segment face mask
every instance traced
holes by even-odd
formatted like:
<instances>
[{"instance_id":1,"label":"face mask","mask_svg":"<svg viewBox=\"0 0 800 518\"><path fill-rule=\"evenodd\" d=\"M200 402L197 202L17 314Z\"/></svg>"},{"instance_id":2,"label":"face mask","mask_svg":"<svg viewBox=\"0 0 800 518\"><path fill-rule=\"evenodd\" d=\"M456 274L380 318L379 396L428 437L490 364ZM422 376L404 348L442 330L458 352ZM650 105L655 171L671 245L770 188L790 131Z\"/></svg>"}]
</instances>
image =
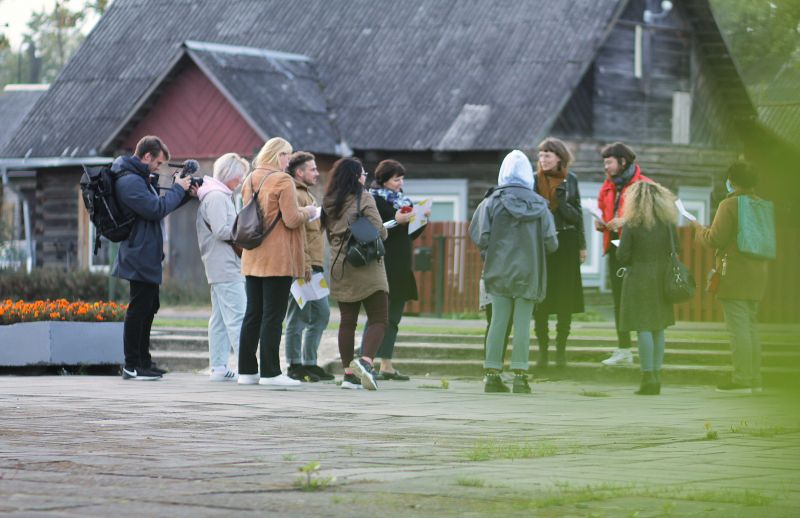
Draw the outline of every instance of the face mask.
<instances>
[{"instance_id":1,"label":"face mask","mask_svg":"<svg viewBox=\"0 0 800 518\"><path fill-rule=\"evenodd\" d=\"M729 193L733 193L735 190L733 186L730 182L730 180L726 180L726 188L728 192Z\"/></svg>"}]
</instances>

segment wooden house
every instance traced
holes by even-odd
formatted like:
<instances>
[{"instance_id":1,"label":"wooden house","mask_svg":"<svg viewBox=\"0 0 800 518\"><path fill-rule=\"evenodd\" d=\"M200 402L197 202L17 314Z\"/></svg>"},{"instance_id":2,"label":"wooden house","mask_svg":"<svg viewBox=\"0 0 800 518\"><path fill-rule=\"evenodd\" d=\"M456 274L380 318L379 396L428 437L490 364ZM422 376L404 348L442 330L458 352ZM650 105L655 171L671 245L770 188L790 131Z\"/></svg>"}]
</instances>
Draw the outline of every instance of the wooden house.
<instances>
[{"instance_id":1,"label":"wooden house","mask_svg":"<svg viewBox=\"0 0 800 518\"><path fill-rule=\"evenodd\" d=\"M675 190L702 220L710 221L715 193L722 190L719 175L741 148L741 132L755 120L755 110L729 56L707 0L676 0L669 10L653 0L523 0L511 2L444 0L370 0L220 1L115 0L85 42L0 154L21 171L21 159L62 157L96 159L128 152L145 133L161 135L177 159L199 158L207 172L214 157L233 150L249 157L270 136L284 136L297 148L317 153L323 171L339 156L352 153L364 159L368 170L384 158L393 157L408 166L407 193L434 199L434 219L466 221L488 187L494 184L501 159L510 149L523 149L534 159L537 142L550 134L566 139L574 151L584 202L591 207L603 178L599 149L610 141L625 140L638 152L643 171ZM35 235L38 265L100 267L108 260L90 255L92 230L78 199L79 166L27 167L35 177ZM193 210L185 208L168 217L168 266L176 277L202 278L195 239ZM590 256L583 268L587 286L605 283L598 233L588 230ZM58 255L68 242L71 256Z\"/></svg>"}]
</instances>

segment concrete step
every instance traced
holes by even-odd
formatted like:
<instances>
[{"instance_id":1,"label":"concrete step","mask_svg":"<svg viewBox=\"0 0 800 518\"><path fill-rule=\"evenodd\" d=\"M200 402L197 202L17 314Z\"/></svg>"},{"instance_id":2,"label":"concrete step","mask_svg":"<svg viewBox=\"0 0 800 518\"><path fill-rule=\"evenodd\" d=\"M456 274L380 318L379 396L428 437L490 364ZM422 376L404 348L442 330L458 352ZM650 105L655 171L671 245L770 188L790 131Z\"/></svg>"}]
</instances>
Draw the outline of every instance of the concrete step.
<instances>
[{"instance_id":1,"label":"concrete step","mask_svg":"<svg viewBox=\"0 0 800 518\"><path fill-rule=\"evenodd\" d=\"M535 379L556 381L562 379L601 381L628 381L632 383L639 381L641 374L638 365L615 367L607 367L594 362L574 362L563 368L536 369L532 362L529 371ZM479 360L398 360L393 364L404 373L416 378L430 378L435 381L440 378L483 377L483 362ZM731 366L682 365L678 364L664 364L663 369L664 383L711 385L729 381L731 373ZM775 367L763 367L762 372L766 384L779 385L786 383L797 370ZM343 372L340 362L333 362L326 368L331 372L338 374ZM509 364L505 364L505 370L510 370Z\"/></svg>"},{"instance_id":2,"label":"concrete step","mask_svg":"<svg viewBox=\"0 0 800 518\"><path fill-rule=\"evenodd\" d=\"M484 356L483 345L460 345L440 343L396 343L394 358L399 362L408 359L419 359L482 360ZM708 365L729 365L731 360L730 350L710 349L669 348L665 350L665 363ZM599 362L608 357L616 346L592 346L567 346L567 362ZM762 352L762 362L763 366L794 367L800 371L800 351L795 352L782 349L768 348ZM538 355L538 348L532 345L530 357L533 361ZM550 347L551 360L555 358L555 348ZM633 352L635 357L638 356L635 346Z\"/></svg>"}]
</instances>

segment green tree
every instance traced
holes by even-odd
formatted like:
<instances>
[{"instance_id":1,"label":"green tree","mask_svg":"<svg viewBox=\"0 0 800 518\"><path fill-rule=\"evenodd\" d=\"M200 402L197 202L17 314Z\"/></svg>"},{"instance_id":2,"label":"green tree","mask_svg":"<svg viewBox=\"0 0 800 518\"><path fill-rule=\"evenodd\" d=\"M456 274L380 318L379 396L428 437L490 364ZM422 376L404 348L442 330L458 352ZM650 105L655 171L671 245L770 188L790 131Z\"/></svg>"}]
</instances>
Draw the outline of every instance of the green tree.
<instances>
[{"instance_id":1,"label":"green tree","mask_svg":"<svg viewBox=\"0 0 800 518\"><path fill-rule=\"evenodd\" d=\"M773 79L778 72L800 52L800 0L710 0L716 18L745 82L756 95Z\"/></svg>"},{"instance_id":2,"label":"green tree","mask_svg":"<svg viewBox=\"0 0 800 518\"><path fill-rule=\"evenodd\" d=\"M85 24L92 14L102 15L110 4L110 0L85 0L80 8L71 9L65 0L55 0L51 5L33 13L27 24L27 30L23 36L23 42L20 48L12 49L2 31L4 27L0 27L0 87L12 82L52 82L69 59L85 39Z\"/></svg>"}]
</instances>

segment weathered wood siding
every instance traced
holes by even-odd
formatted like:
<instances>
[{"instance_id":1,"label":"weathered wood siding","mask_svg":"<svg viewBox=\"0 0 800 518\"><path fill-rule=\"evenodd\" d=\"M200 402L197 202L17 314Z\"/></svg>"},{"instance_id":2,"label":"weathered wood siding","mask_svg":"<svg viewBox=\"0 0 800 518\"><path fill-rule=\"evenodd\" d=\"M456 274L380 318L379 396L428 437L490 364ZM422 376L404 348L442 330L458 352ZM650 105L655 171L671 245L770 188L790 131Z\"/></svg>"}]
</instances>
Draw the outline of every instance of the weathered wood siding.
<instances>
[{"instance_id":1,"label":"weathered wood siding","mask_svg":"<svg viewBox=\"0 0 800 518\"><path fill-rule=\"evenodd\" d=\"M79 205L80 195L79 183L82 172L79 168L70 167L38 170L37 178L36 202L30 217L34 223L34 234L36 241L37 266L44 266L52 268L73 269L79 267L78 254L78 247L79 210L85 210L83 206Z\"/></svg>"}]
</instances>

